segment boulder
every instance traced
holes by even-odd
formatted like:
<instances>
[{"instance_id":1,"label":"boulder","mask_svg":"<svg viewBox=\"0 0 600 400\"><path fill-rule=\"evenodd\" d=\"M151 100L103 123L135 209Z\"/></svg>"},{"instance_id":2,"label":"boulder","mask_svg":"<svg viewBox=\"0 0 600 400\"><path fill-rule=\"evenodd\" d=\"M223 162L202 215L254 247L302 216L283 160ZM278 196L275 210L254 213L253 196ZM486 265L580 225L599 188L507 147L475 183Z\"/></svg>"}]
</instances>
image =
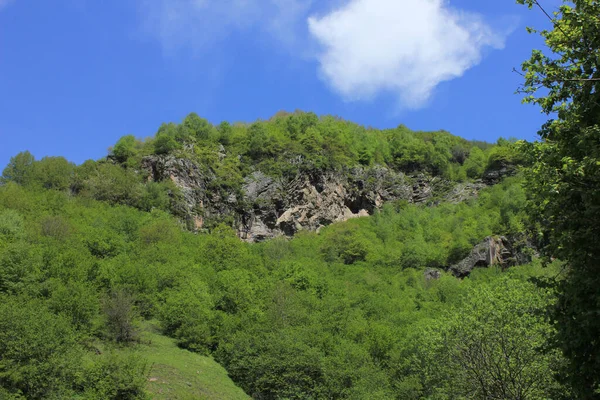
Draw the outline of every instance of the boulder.
<instances>
[{"instance_id":1,"label":"boulder","mask_svg":"<svg viewBox=\"0 0 600 400\"><path fill-rule=\"evenodd\" d=\"M505 178L514 175L516 172L516 166L507 162L499 161L491 165L490 165L483 175L482 180L486 185L493 185L497 184Z\"/></svg>"},{"instance_id":2,"label":"boulder","mask_svg":"<svg viewBox=\"0 0 600 400\"><path fill-rule=\"evenodd\" d=\"M492 266L498 266L503 269L517 265L521 265L531 261L536 252L532 245L523 239L523 237L516 238L516 237L509 238L502 236L491 236L475 246L467 257L455 264L449 267L448 270L458 277L465 277L469 275L474 268L486 268Z\"/></svg>"},{"instance_id":3,"label":"boulder","mask_svg":"<svg viewBox=\"0 0 600 400\"><path fill-rule=\"evenodd\" d=\"M439 280L441 277L441 271L431 268L427 268L424 272L424 277L426 281L435 280Z\"/></svg>"}]
</instances>

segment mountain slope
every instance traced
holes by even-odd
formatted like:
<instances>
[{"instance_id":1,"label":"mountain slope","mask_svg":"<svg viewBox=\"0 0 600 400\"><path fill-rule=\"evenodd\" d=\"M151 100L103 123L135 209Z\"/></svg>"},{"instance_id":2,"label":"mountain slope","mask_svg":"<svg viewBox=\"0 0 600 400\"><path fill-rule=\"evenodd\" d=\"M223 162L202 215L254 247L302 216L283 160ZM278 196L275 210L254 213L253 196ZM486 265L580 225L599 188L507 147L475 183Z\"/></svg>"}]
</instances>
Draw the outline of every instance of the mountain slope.
<instances>
[{"instance_id":1,"label":"mountain slope","mask_svg":"<svg viewBox=\"0 0 600 400\"><path fill-rule=\"evenodd\" d=\"M173 340L160 334L154 322L147 322L144 326L144 331L142 337L142 343L137 350L151 366L148 376L147 390L152 399L163 400L184 400L189 399L218 400L240 400L249 398L244 392L235 385L227 375L226 371L210 357L206 357L178 348Z\"/></svg>"},{"instance_id":2,"label":"mountain slope","mask_svg":"<svg viewBox=\"0 0 600 400\"><path fill-rule=\"evenodd\" d=\"M510 178L519 155L509 142L486 148L443 133L414 133L402 128L387 131L367 130L334 118L308 119L312 126L296 130L289 115L271 121L231 127L232 136L213 138L228 127L190 126L195 118L162 128L156 138L140 143L130 136L119 141L108 158L75 166L59 156L36 161L26 152L15 156L4 171L0 191L0 355L6 368L0 372L0 397L142 400L146 390L160 397L244 396L230 381L255 398L324 399L332 398L407 399L468 397L473 393L495 393L534 388L533 398L560 398L553 367L560 364L559 354L540 352L553 330L543 311L552 304L552 292L533 283L556 277L560 262L543 269L531 251L524 259L512 241L526 231L525 196L519 175ZM478 382L498 382L496 369L478 368L469 351L502 364L502 381L518 387L480 387ZM258 243L243 242L239 236L247 216L269 228ZM159 321L160 331L147 330L139 341L134 327L137 320ZM506 352L525 355L530 362L504 356ZM206 355L212 356L228 372L229 378ZM315 148L305 136L308 132L319 143ZM459 328L468 315L468 329ZM479 381L473 371L487 375ZM518 372L524 380L510 380ZM154 362L149 374L144 365Z\"/></svg>"}]
</instances>

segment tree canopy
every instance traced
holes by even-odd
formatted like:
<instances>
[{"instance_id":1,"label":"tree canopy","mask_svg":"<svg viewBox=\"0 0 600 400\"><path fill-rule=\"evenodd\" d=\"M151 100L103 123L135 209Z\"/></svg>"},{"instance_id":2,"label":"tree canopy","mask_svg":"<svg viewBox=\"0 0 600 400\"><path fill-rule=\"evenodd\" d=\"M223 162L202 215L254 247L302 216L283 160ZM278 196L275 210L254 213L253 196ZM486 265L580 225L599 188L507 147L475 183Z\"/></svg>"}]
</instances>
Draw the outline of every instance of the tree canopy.
<instances>
[{"instance_id":1,"label":"tree canopy","mask_svg":"<svg viewBox=\"0 0 600 400\"><path fill-rule=\"evenodd\" d=\"M524 83L520 91L526 94L525 101L539 105L544 112L554 117L545 124L540 132L541 142L523 145L534 163L528 172L527 181L533 219L538 226L547 257L558 257L567 262L566 279L559 285L559 301L554 313L558 329L558 342L570 362L565 376L580 398L600 398L600 320L597 316L600 309L600 278L599 269L600 245L597 238L600 233L600 111L600 21L600 2L593 0L565 1L555 13L548 13L537 0L520 0L519 3L541 9L551 19L552 29L539 31L548 47L547 51L535 50L529 60L523 63Z\"/></svg>"}]
</instances>

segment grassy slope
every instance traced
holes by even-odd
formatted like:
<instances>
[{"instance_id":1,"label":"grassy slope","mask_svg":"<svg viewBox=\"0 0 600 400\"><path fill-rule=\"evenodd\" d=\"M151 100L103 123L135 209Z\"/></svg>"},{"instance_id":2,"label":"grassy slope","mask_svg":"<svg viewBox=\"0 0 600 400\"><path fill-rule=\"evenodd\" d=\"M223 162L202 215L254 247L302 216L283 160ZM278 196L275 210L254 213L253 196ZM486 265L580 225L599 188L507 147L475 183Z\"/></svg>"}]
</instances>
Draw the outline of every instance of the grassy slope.
<instances>
[{"instance_id":1,"label":"grassy slope","mask_svg":"<svg viewBox=\"0 0 600 400\"><path fill-rule=\"evenodd\" d=\"M155 325L147 322L144 326L142 338L144 344L139 346L140 355L147 359L151 367L148 377L147 389L153 399L222 399L226 400L245 399L250 398L232 382L224 368L210 357L206 357L178 348L173 340L160 334Z\"/></svg>"}]
</instances>

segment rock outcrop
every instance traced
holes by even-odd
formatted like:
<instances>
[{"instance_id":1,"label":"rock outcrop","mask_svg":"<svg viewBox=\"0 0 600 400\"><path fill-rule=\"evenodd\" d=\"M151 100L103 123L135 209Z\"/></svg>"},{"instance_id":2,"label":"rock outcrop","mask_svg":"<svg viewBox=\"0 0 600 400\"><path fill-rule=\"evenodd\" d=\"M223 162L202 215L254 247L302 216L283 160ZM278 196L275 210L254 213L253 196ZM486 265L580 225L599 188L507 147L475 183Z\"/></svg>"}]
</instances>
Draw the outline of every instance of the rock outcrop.
<instances>
[{"instance_id":1,"label":"rock outcrop","mask_svg":"<svg viewBox=\"0 0 600 400\"><path fill-rule=\"evenodd\" d=\"M503 269L513 266L520 265L530 262L535 251L534 247L521 239L513 238L509 238L502 236L496 237L488 237L482 242L476 245L468 256L456 264L452 265L448 269L451 273L458 277L466 277L476 268L485 268L493 266L497 266Z\"/></svg>"},{"instance_id":2,"label":"rock outcrop","mask_svg":"<svg viewBox=\"0 0 600 400\"><path fill-rule=\"evenodd\" d=\"M409 201L414 201L409 180L402 174L381 167L369 169L355 168L346 173L336 172L319 173L315 172L300 174L288 181L276 181L257 171L247 177L243 187L245 202L252 205L252 209L246 212L238 228L239 237L246 240L255 241L283 234L290 236L300 230L317 230L331 223L372 214L374 210L388 201L403 199Z\"/></svg>"},{"instance_id":3,"label":"rock outcrop","mask_svg":"<svg viewBox=\"0 0 600 400\"><path fill-rule=\"evenodd\" d=\"M489 186L479 180L474 182L458 183L444 196L444 200L451 203L455 204L463 202L469 199L477 197L479 191Z\"/></svg>"},{"instance_id":4,"label":"rock outcrop","mask_svg":"<svg viewBox=\"0 0 600 400\"><path fill-rule=\"evenodd\" d=\"M441 279L441 271L436 269L430 268L426 268L423 274L426 281L437 280Z\"/></svg>"},{"instance_id":5,"label":"rock outcrop","mask_svg":"<svg viewBox=\"0 0 600 400\"><path fill-rule=\"evenodd\" d=\"M448 181L423 175L409 176L381 166L367 168L357 167L341 171L314 171L300 172L290 179L270 177L257 169L246 176L240 190L217 188L212 184L217 177L210 169L199 165L188 159L157 155L145 157L142 161L142 169L150 181L171 180L180 190L182 198L179 204L178 214L186 218L192 229L201 230L211 221L227 219L235 227L240 238L247 241L259 241L283 235L290 236L301 230L317 231L322 227L332 223L369 215L387 202L401 200L411 203L424 203L443 192L450 201L458 202L477 195L478 190L486 186L482 183L459 185L448 192Z\"/></svg>"},{"instance_id":6,"label":"rock outcrop","mask_svg":"<svg viewBox=\"0 0 600 400\"><path fill-rule=\"evenodd\" d=\"M511 176L515 174L517 170L516 166L507 162L497 161L488 167L488 168L484 173L482 179L483 183L487 185L494 185L498 183L506 177Z\"/></svg>"}]
</instances>

